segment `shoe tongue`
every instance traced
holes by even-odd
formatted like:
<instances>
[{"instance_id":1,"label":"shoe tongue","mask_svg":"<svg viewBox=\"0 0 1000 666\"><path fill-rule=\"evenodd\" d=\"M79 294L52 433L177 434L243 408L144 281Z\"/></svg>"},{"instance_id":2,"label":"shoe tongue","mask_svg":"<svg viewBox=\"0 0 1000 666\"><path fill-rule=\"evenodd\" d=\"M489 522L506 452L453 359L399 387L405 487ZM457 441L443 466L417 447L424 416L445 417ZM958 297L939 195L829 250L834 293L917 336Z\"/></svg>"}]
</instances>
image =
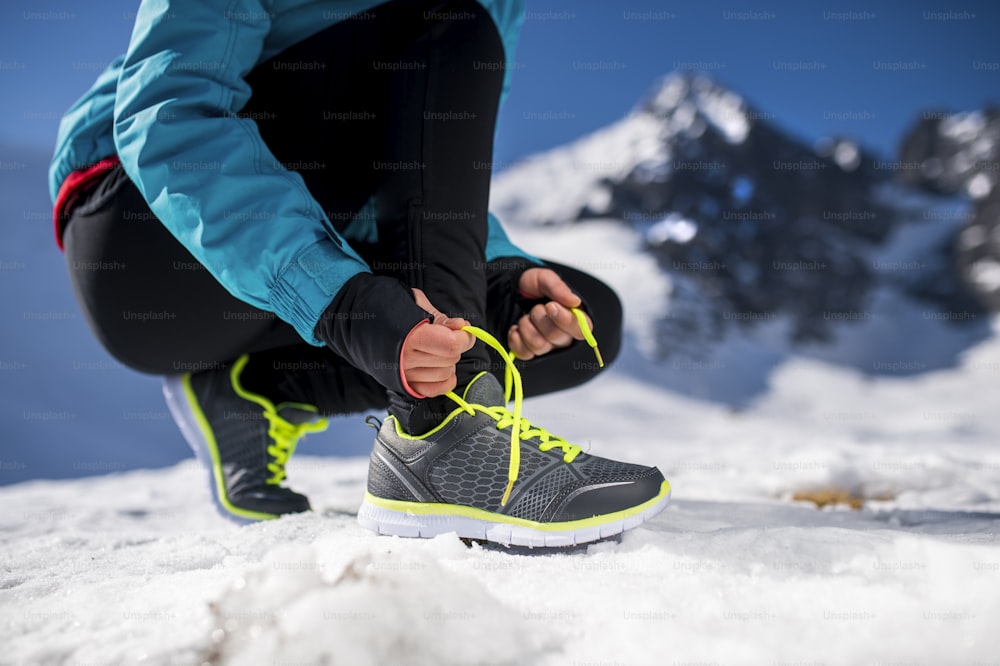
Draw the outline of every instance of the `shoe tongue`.
<instances>
[{"instance_id":1,"label":"shoe tongue","mask_svg":"<svg viewBox=\"0 0 1000 666\"><path fill-rule=\"evenodd\" d=\"M498 380L491 374L487 372L483 372L472 380L467 387L465 392L464 399L471 404L478 404L486 406L499 406L505 404L503 389Z\"/></svg>"}]
</instances>

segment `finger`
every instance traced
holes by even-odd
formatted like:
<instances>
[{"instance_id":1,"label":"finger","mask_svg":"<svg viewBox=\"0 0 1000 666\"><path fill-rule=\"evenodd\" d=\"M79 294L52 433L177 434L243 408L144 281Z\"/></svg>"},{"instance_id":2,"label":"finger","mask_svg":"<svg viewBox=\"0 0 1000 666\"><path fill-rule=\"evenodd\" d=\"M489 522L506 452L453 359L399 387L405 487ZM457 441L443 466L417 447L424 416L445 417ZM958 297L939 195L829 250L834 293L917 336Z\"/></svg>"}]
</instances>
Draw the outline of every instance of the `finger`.
<instances>
[{"instance_id":1,"label":"finger","mask_svg":"<svg viewBox=\"0 0 1000 666\"><path fill-rule=\"evenodd\" d=\"M542 355L550 351L553 347L537 329L529 316L524 315L519 322L518 327L521 337L528 349L535 355Z\"/></svg>"},{"instance_id":2,"label":"finger","mask_svg":"<svg viewBox=\"0 0 1000 666\"><path fill-rule=\"evenodd\" d=\"M579 307L583 301L575 294L555 271L545 268L532 268L523 273L519 283L520 290L532 298L549 298L567 307Z\"/></svg>"},{"instance_id":3,"label":"finger","mask_svg":"<svg viewBox=\"0 0 1000 666\"><path fill-rule=\"evenodd\" d=\"M508 336L508 346L517 358L525 361L534 358L534 355L528 348L521 337L518 324L511 327Z\"/></svg>"},{"instance_id":4,"label":"finger","mask_svg":"<svg viewBox=\"0 0 1000 666\"><path fill-rule=\"evenodd\" d=\"M451 330L458 332L465 337L460 337L463 348L463 352L472 348L476 342L476 338L470 333L463 330L464 327L472 325L467 320L460 318L449 318L440 323Z\"/></svg>"},{"instance_id":5,"label":"finger","mask_svg":"<svg viewBox=\"0 0 1000 666\"><path fill-rule=\"evenodd\" d=\"M404 373L408 383L412 386L415 383L437 383L444 382L456 375L454 366L448 367L418 367L409 369Z\"/></svg>"},{"instance_id":6,"label":"finger","mask_svg":"<svg viewBox=\"0 0 1000 666\"><path fill-rule=\"evenodd\" d=\"M556 320L550 315L550 307L539 304L533 308L529 314L531 320L535 327L544 338L551 344L556 347L565 347L572 343L573 339L571 334L561 329ZM552 302L548 303L554 308L562 308L558 304Z\"/></svg>"},{"instance_id":7,"label":"finger","mask_svg":"<svg viewBox=\"0 0 1000 666\"><path fill-rule=\"evenodd\" d=\"M454 337L458 346L462 354L468 351L476 344L476 338L471 334L460 329L454 331Z\"/></svg>"},{"instance_id":8,"label":"finger","mask_svg":"<svg viewBox=\"0 0 1000 666\"><path fill-rule=\"evenodd\" d=\"M459 356L471 348L475 340L470 334L462 331L455 331L439 324L423 325L414 331L411 348L431 354L450 358Z\"/></svg>"},{"instance_id":9,"label":"finger","mask_svg":"<svg viewBox=\"0 0 1000 666\"><path fill-rule=\"evenodd\" d=\"M550 302L545 305L545 309L548 320L561 331L575 340L583 340L585 337L576 316L569 309L554 302ZM588 328L592 328L589 317L585 316Z\"/></svg>"},{"instance_id":10,"label":"finger","mask_svg":"<svg viewBox=\"0 0 1000 666\"><path fill-rule=\"evenodd\" d=\"M582 301L554 271L550 270L546 270L539 277L539 285L543 295L561 304L568 308L579 307Z\"/></svg>"},{"instance_id":11,"label":"finger","mask_svg":"<svg viewBox=\"0 0 1000 666\"><path fill-rule=\"evenodd\" d=\"M443 356L416 349L408 349L404 356L404 371L414 368L427 367L446 367L453 366L460 360L460 356Z\"/></svg>"}]
</instances>

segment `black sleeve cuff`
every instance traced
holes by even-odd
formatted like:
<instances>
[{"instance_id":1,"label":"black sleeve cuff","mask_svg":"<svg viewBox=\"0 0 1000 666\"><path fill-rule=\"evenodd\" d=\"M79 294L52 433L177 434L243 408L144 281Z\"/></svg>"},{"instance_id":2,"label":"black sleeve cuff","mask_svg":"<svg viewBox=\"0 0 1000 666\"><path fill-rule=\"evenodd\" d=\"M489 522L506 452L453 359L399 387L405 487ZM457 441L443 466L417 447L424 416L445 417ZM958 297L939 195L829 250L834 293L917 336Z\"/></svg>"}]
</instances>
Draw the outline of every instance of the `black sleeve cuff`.
<instances>
[{"instance_id":1,"label":"black sleeve cuff","mask_svg":"<svg viewBox=\"0 0 1000 666\"><path fill-rule=\"evenodd\" d=\"M325 311L315 329L316 336L340 356L390 390L404 393L399 362L403 344L410 331L423 320L433 321L433 317L416 304L410 291L404 285L394 278L363 273L353 277L345 284Z\"/></svg>"}]
</instances>

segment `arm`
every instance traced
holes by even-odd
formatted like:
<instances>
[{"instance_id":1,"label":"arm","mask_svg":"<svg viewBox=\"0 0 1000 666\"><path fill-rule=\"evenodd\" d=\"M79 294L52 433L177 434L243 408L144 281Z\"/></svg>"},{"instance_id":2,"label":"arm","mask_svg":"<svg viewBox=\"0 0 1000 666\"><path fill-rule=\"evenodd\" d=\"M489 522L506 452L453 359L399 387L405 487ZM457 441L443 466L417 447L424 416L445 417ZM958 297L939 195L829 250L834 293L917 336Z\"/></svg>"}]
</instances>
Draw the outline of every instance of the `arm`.
<instances>
[{"instance_id":1,"label":"arm","mask_svg":"<svg viewBox=\"0 0 1000 666\"><path fill-rule=\"evenodd\" d=\"M336 233L299 175L282 167L264 143L254 121L235 116L252 94L244 78L257 63L270 27L270 13L260 0L145 0L140 7L118 85L114 123L115 145L123 166L159 219L232 295L272 313L293 325L308 343L321 344L313 332L323 312L347 281L370 268Z\"/></svg>"}]
</instances>

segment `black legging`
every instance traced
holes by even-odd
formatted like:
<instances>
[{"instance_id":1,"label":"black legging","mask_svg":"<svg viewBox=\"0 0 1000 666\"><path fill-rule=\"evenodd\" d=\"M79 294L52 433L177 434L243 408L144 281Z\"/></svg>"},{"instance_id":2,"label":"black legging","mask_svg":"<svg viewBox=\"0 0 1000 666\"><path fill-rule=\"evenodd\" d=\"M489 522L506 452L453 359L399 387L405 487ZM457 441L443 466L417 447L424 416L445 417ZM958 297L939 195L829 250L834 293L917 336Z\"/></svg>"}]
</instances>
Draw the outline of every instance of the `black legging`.
<instances>
[{"instance_id":1,"label":"black legging","mask_svg":"<svg viewBox=\"0 0 1000 666\"><path fill-rule=\"evenodd\" d=\"M396 276L409 286L421 286L439 309L483 325L488 311L482 258L489 171L473 165L490 163L499 78L479 79L500 67L468 68L477 78L452 63L456 53L482 63L503 61L496 28L477 2L462 0L450 3L389 3L325 30L259 65L247 76L254 95L242 113L255 120L267 145L279 160L298 171L339 232L371 197L377 205L378 243L351 243L377 272ZM164 374L219 369L244 353L252 355L245 374L247 385L275 399L311 402L327 415L386 407L385 388L329 350L305 344L290 325L229 295L156 218L120 166L108 172L71 212L63 241L72 285L88 323L110 355L141 373ZM584 344L578 344L521 364L528 396L577 385L597 374L592 353ZM551 264L588 304L606 361L614 360L620 346L621 306L613 291L593 277L569 267ZM430 30L419 26L430 6L437 19ZM390 64L427 62L426 70ZM450 95L417 94L431 89L451 91ZM327 63L326 68L302 68L301 63ZM493 371L502 377L502 368L491 358ZM421 159L421 169L404 168ZM433 78L451 77L448 86ZM468 91L486 87L482 96Z\"/></svg>"}]
</instances>

